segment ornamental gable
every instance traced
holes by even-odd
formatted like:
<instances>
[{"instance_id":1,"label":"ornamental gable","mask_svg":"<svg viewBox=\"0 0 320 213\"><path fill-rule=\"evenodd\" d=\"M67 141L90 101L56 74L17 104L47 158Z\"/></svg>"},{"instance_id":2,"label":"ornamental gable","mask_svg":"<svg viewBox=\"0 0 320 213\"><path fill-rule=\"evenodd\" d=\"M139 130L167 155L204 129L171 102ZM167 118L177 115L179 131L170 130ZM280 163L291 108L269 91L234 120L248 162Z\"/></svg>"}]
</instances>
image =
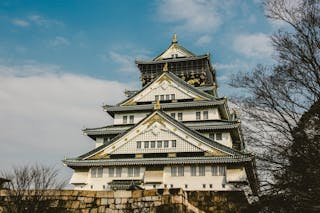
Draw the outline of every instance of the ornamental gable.
<instances>
[{"instance_id":1,"label":"ornamental gable","mask_svg":"<svg viewBox=\"0 0 320 213\"><path fill-rule=\"evenodd\" d=\"M160 111L155 111L155 112L118 138L111 144L98 149L89 156L85 157L85 159L91 159L108 158L109 155L114 154L139 154L148 153L193 152L205 152L209 155L223 156L235 154L230 152L229 148L204 138L191 130L181 124L177 125L177 122Z\"/></svg>"},{"instance_id":2,"label":"ornamental gable","mask_svg":"<svg viewBox=\"0 0 320 213\"><path fill-rule=\"evenodd\" d=\"M140 102L152 102L157 100L164 101L181 100L186 99L201 100L209 100L208 95L205 95L201 92L197 92L195 88L191 90L188 86L181 85L181 82L177 82L175 78L174 80L167 72L165 72L161 75L154 81L128 100L120 104L121 106L134 105ZM182 82L186 85L188 83Z\"/></svg>"}]
</instances>

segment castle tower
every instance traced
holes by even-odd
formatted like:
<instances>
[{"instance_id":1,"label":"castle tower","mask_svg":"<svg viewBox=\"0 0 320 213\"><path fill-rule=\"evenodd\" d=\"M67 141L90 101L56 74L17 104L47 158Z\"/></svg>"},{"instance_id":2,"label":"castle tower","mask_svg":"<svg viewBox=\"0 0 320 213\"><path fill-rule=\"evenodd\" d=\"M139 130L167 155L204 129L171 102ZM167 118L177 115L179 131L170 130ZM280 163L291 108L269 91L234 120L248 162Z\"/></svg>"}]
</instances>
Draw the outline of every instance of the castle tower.
<instances>
[{"instance_id":1,"label":"castle tower","mask_svg":"<svg viewBox=\"0 0 320 213\"><path fill-rule=\"evenodd\" d=\"M176 35L174 35L171 45L160 55L149 61L138 60L135 62L140 71L142 88L138 91L126 91L127 99L113 106L105 105L104 109L113 119L113 124L101 127L84 129L83 132L95 142L96 148L78 157L64 160L65 164L75 171L70 181L76 189L89 190L107 190L126 189L133 184L144 189L157 188L181 188L187 191L238 191L245 190L252 194L257 194L257 181L254 156L245 152L245 144L242 137L239 119L229 111L226 98L220 98L217 93L216 73L211 64L209 54L196 55L179 44Z\"/></svg>"}]
</instances>

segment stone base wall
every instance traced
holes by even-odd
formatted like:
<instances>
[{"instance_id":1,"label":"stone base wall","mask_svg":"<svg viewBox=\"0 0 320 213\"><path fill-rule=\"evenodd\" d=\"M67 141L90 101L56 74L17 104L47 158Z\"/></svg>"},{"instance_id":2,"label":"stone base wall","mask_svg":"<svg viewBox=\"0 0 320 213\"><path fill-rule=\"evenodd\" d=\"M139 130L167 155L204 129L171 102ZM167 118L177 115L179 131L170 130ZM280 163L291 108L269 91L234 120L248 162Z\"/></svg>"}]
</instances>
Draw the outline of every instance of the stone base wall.
<instances>
[{"instance_id":1,"label":"stone base wall","mask_svg":"<svg viewBox=\"0 0 320 213\"><path fill-rule=\"evenodd\" d=\"M248 205L244 195L239 192L213 192L199 191L185 192L181 189L152 189L154 190L116 191L92 191L70 190L47 190L41 192L44 201L48 207L45 212L59 212L82 213L103 213L107 212L118 213L138 213L142 212L161 213L196 213L213 212L217 213L240 212L245 209ZM0 213L7 213L6 209L10 206L10 199L9 192L5 190L0 190ZM27 196L21 199L26 201L27 206ZM29 190L28 197L33 197Z\"/></svg>"}]
</instances>

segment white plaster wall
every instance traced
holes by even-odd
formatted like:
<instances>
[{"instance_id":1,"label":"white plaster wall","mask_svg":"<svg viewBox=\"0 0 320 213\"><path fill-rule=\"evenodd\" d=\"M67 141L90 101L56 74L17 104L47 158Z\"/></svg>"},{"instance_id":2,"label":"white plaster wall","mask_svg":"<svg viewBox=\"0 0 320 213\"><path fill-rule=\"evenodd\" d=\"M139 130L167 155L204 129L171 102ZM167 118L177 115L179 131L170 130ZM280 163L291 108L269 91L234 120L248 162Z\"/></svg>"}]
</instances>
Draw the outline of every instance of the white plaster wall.
<instances>
[{"instance_id":1,"label":"white plaster wall","mask_svg":"<svg viewBox=\"0 0 320 213\"><path fill-rule=\"evenodd\" d=\"M191 99L195 97L191 92L183 90L177 87L177 85L171 82L163 81L163 82L159 84L157 83L151 86L139 95L138 96L135 100L138 102L150 102L155 101L155 96L158 95L168 95L175 94L175 100L186 99Z\"/></svg>"},{"instance_id":2,"label":"white plaster wall","mask_svg":"<svg viewBox=\"0 0 320 213\"><path fill-rule=\"evenodd\" d=\"M171 176L171 167L169 166L164 167L163 178L163 184L156 184L156 188L164 188L167 184L167 188L171 188L171 183L173 186L173 188L182 188L187 191L191 191L195 190L200 191L208 191L217 190L222 191L235 190L231 185L226 182L231 181L241 181L246 180L246 176L244 168L234 168L226 170L226 176L212 176L211 170L211 166L207 165L205 168L205 176L191 176L190 166L185 164L184 169L184 176ZM87 184L82 188L79 186L75 186L75 189L90 190L110 190L107 183L113 180L140 180L144 178L144 174L145 168L140 166L140 177L128 177L128 171L127 167L122 168L122 173L121 177L109 177L108 172L108 168L103 168L103 177L99 178L90 178L90 171L86 173L82 173L81 175L77 174L78 176L86 179ZM150 189L155 187L152 186L155 184L148 184L142 186L146 189ZM206 184L206 188L203 188L203 184ZM185 188L185 184L189 185ZM210 184L212 184L212 188L210 188ZM105 188L102 186L105 185ZM93 188L90 187L93 186Z\"/></svg>"},{"instance_id":3,"label":"white plaster wall","mask_svg":"<svg viewBox=\"0 0 320 213\"><path fill-rule=\"evenodd\" d=\"M121 147L114 151L113 154L121 154L144 153L160 153L183 152L198 152L202 151L201 149L191 144L186 140L183 139L172 132L167 130L159 129L158 135L153 133L151 127L148 132L142 133L136 137L132 140L129 141ZM169 145L168 149L163 147L163 142L162 143L162 148L157 148L157 141L161 141L165 141L163 140L167 140L169 141ZM150 141L156 141L156 147L151 149L150 145ZM144 141L149 141L149 148L144 148ZM141 148L137 148L137 141L142 141ZM176 140L176 147L172 147L172 140Z\"/></svg>"},{"instance_id":4,"label":"white plaster wall","mask_svg":"<svg viewBox=\"0 0 320 213\"><path fill-rule=\"evenodd\" d=\"M222 135L222 140L216 140L215 138L215 141L224 145L228 147L232 148L232 144L233 144L232 138L229 132L223 132ZM209 133L203 133L203 135L209 138ZM214 134L217 132L213 132Z\"/></svg>"},{"instance_id":5,"label":"white plaster wall","mask_svg":"<svg viewBox=\"0 0 320 213\"><path fill-rule=\"evenodd\" d=\"M241 168L237 168L227 169L227 181L230 182L241 181L245 181L247 179L245 170L242 166Z\"/></svg>"},{"instance_id":6,"label":"white plaster wall","mask_svg":"<svg viewBox=\"0 0 320 213\"><path fill-rule=\"evenodd\" d=\"M178 119L178 117L177 113L182 112L183 114L183 121L191 121L196 120L196 112L201 112L201 120L203 120L203 111L208 111L208 119L211 120L219 120L222 118L221 117L217 108L206 108L208 109L194 110L176 110L164 111L169 115L172 113L176 113L176 119ZM122 114L115 114L114 119L114 123L115 125L119 124L123 124L123 116L127 116L127 123L129 123L129 116L132 115L134 116L134 123L137 123L146 117L150 113L136 113L124 114L120 113Z\"/></svg>"}]
</instances>

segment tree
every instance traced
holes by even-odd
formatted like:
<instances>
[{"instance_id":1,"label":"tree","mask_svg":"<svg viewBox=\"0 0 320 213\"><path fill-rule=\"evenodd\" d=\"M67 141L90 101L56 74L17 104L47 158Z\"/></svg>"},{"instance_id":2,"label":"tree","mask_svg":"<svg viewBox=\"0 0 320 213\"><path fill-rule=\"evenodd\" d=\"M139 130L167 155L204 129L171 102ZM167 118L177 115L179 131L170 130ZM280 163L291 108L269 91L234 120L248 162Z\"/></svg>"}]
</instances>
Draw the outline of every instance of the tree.
<instances>
[{"instance_id":1,"label":"tree","mask_svg":"<svg viewBox=\"0 0 320 213\"><path fill-rule=\"evenodd\" d=\"M298 154L297 150L302 148L301 143L308 144L308 140L300 140L300 146L296 134L297 130L302 114L310 109L313 104L320 99L320 3L316 0L303 0L299 1L281 0L266 0L264 4L266 12L268 18L285 23L286 27L273 34L271 39L275 52L276 65L270 66L266 66L258 65L252 73L240 74L233 78L231 85L237 88L243 88L247 90L249 94L245 97L239 97L244 106L242 108L248 116L248 122L251 126L247 129L247 140L258 154L257 158L259 167L262 190L263 195L269 195L265 201L269 204L268 200L289 200L294 201L293 197L297 195L298 191L294 190L294 182L284 182L283 180L296 175L291 169L294 168L294 157ZM311 164L315 162L305 160L303 163L304 168L312 170ZM299 193L305 193L305 187L311 183L307 183L299 189ZM309 148L304 155L305 156L313 154ZM300 170L300 176L303 176L306 170ZM277 205L279 210L281 205ZM286 212L285 207L282 211ZM301 195L299 199L303 199Z\"/></svg>"},{"instance_id":2,"label":"tree","mask_svg":"<svg viewBox=\"0 0 320 213\"><path fill-rule=\"evenodd\" d=\"M50 196L50 192L49 189L62 189L66 185L66 181L62 180L58 180L58 170L51 167L35 165L36 166L28 166L14 167L11 172L7 172L2 175L10 180L4 187L8 189L7 192L8 194L5 208L6 212L11 213L23 213L32 212L37 213L50 212L50 206L53 201Z\"/></svg>"}]
</instances>

